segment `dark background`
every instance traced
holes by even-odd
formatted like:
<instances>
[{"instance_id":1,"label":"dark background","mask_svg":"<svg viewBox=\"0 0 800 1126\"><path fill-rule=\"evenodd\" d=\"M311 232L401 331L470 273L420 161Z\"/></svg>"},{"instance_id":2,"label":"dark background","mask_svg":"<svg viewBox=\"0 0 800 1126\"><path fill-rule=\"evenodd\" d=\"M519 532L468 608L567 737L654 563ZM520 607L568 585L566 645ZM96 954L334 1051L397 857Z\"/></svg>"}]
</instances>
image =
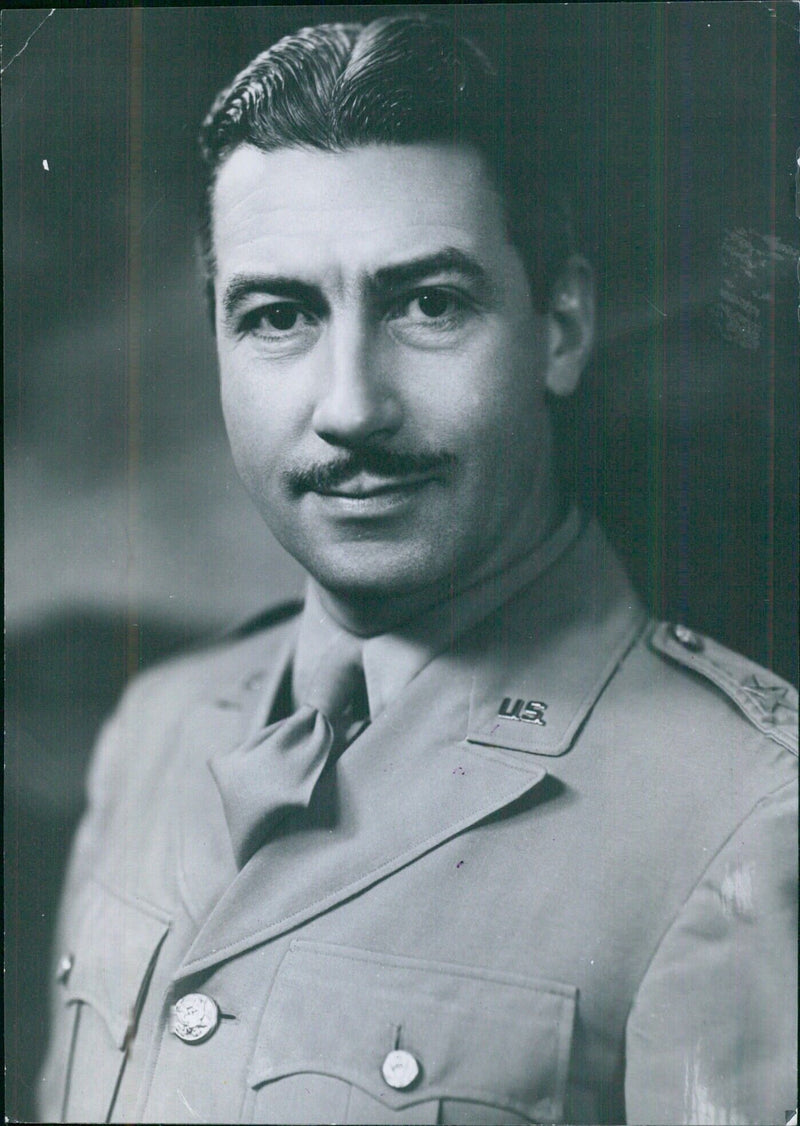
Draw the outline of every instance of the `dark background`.
<instances>
[{"instance_id":1,"label":"dark background","mask_svg":"<svg viewBox=\"0 0 800 1126\"><path fill-rule=\"evenodd\" d=\"M129 676L143 665L298 591L300 574L267 534L234 478L218 410L213 354L194 263L195 141L199 121L219 87L280 34L323 19L367 19L378 8L326 7L85 9L6 11L2 29L7 596L6 999L7 1115L31 1118L33 1078L45 1042L45 995L52 920L69 837L81 808L83 775L95 731ZM553 120L552 153L573 193L586 252L599 274L601 341L579 402L583 482L655 616L683 620L795 681L797 672L797 254L795 116L799 102L796 5L786 4L430 6L461 30L474 34L513 78L514 95ZM675 716L676 747L681 754L684 717Z\"/></svg>"}]
</instances>

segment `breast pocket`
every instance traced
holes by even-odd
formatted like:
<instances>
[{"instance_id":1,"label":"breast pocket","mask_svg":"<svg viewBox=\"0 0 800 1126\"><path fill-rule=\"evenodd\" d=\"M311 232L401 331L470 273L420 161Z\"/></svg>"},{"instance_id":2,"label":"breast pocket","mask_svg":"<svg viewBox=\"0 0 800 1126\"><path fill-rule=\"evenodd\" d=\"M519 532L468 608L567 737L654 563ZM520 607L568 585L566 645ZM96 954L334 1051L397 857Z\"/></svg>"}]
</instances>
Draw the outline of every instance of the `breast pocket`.
<instances>
[{"instance_id":1,"label":"breast pocket","mask_svg":"<svg viewBox=\"0 0 800 1126\"><path fill-rule=\"evenodd\" d=\"M505 1123L552 1122L561 1120L573 1025L576 989L560 983L454 965L380 955L344 947L295 940L281 964L267 1002L248 1078L251 1089L249 1120L257 1122L436 1123Z\"/></svg>"},{"instance_id":2,"label":"breast pocket","mask_svg":"<svg viewBox=\"0 0 800 1126\"><path fill-rule=\"evenodd\" d=\"M126 1059L126 1055L159 948L169 928L169 920L152 907L123 898L91 879L68 909L61 935L62 951L60 957L50 1047L42 1078L42 1108L48 1120L71 1121L105 1121L110 1113Z\"/></svg>"}]
</instances>

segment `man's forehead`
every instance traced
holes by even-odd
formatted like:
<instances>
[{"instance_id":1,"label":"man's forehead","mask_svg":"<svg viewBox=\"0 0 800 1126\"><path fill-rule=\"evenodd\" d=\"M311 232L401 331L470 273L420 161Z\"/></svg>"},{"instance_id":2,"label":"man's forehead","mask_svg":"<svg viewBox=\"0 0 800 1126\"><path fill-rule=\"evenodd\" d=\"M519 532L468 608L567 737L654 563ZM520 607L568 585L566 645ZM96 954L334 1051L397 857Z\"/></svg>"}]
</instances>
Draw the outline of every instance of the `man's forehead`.
<instances>
[{"instance_id":1,"label":"man's forehead","mask_svg":"<svg viewBox=\"0 0 800 1126\"><path fill-rule=\"evenodd\" d=\"M313 264L332 254L346 256L366 269L379 268L393 258L413 257L436 250L440 246L457 246L470 254L494 238L505 242L502 207L476 151L447 145L421 144L400 146L371 145L339 153L293 149L263 152L251 146L241 146L222 165L217 179L213 207L215 257L223 273L227 262L238 270L264 256Z\"/></svg>"}]
</instances>

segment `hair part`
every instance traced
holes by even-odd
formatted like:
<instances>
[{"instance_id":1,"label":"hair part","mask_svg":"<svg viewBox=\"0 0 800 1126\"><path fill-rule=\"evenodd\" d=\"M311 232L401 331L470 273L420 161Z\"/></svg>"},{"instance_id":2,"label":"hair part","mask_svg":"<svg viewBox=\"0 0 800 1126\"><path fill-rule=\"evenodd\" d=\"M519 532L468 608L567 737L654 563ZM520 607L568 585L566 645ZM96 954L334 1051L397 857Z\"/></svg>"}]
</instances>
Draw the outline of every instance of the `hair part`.
<instances>
[{"instance_id":1,"label":"hair part","mask_svg":"<svg viewBox=\"0 0 800 1126\"><path fill-rule=\"evenodd\" d=\"M294 147L337 153L374 143L399 144L442 142L473 147L483 156L489 173L504 202L508 236L523 258L535 306L545 308L558 268L574 248L568 214L545 158L549 148L543 125L528 106L518 106L478 47L440 21L416 15L382 17L367 24L327 24L306 28L283 38L258 56L217 96L202 126L200 138L205 174L200 233L200 247L212 321L214 308L213 197L218 170L235 149L246 143L266 152Z\"/></svg>"}]
</instances>

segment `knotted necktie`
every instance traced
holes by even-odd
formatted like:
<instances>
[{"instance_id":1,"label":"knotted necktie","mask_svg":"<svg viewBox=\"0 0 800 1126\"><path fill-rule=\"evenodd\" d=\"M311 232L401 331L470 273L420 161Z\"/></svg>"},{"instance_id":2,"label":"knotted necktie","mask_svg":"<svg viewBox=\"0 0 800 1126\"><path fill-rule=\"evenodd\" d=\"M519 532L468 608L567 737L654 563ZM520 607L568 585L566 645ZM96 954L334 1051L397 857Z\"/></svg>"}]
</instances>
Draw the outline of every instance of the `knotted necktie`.
<instances>
[{"instance_id":1,"label":"knotted necktie","mask_svg":"<svg viewBox=\"0 0 800 1126\"><path fill-rule=\"evenodd\" d=\"M237 863L241 868L290 810L308 807L317 783L332 752L340 752L362 727L369 716L360 647L356 639L346 638L322 658L312 688L304 693L304 701L292 715L259 730L232 752L212 758L209 765L220 793Z\"/></svg>"}]
</instances>

